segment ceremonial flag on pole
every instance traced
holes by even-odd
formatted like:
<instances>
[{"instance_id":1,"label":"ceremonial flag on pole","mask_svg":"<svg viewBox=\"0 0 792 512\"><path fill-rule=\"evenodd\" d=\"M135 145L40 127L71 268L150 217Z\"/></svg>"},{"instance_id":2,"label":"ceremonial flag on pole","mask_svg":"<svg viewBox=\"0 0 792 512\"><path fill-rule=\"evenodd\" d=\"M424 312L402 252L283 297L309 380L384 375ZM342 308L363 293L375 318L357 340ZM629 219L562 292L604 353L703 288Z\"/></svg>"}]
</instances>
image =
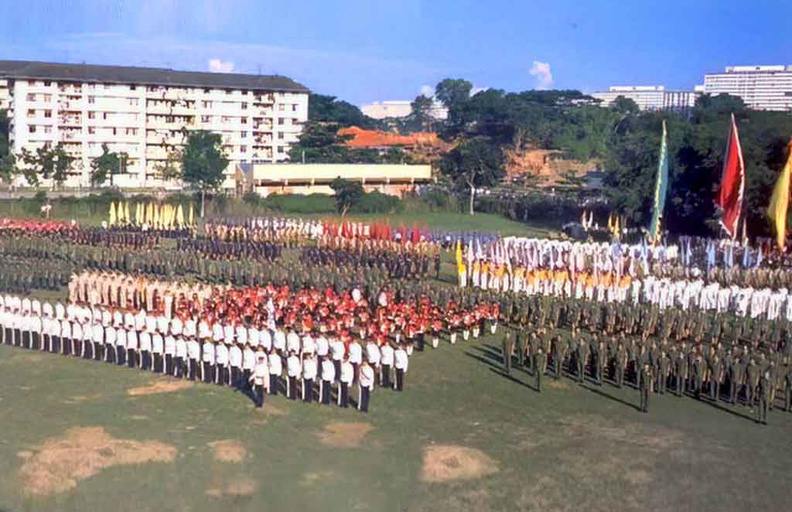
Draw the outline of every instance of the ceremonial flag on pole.
<instances>
[{"instance_id":1,"label":"ceremonial flag on pole","mask_svg":"<svg viewBox=\"0 0 792 512\"><path fill-rule=\"evenodd\" d=\"M787 162L779 177L772 194L768 210L768 215L776 231L776 241L779 248L784 251L786 242L786 233L787 213L789 204L790 182L790 175L792 172L792 142L789 143L789 154Z\"/></svg>"},{"instance_id":2,"label":"ceremonial flag on pole","mask_svg":"<svg viewBox=\"0 0 792 512\"><path fill-rule=\"evenodd\" d=\"M668 171L667 129L665 119L663 122L663 131L661 143L660 155L657 173L653 204L653 214L650 226L650 239L652 243L656 243L660 235L661 225L667 191Z\"/></svg>"},{"instance_id":3,"label":"ceremonial flag on pole","mask_svg":"<svg viewBox=\"0 0 792 512\"><path fill-rule=\"evenodd\" d=\"M108 225L113 226L116 222L116 206L115 202L111 202L110 204L109 215L109 220Z\"/></svg>"},{"instance_id":4,"label":"ceremonial flag on pole","mask_svg":"<svg viewBox=\"0 0 792 512\"><path fill-rule=\"evenodd\" d=\"M745 181L745 167L735 118L732 113L731 120L731 127L725 155L720 190L717 202L723 213L720 223L733 240L738 236L738 227L744 195Z\"/></svg>"}]
</instances>

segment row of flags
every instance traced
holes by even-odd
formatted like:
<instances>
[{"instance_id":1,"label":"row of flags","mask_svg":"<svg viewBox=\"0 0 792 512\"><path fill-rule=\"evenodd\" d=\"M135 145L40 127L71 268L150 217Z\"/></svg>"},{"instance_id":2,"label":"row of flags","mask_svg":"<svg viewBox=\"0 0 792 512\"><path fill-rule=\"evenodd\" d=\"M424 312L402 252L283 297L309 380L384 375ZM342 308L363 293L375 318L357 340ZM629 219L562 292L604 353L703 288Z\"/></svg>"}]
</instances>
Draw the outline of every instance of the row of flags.
<instances>
[{"instance_id":1,"label":"row of flags","mask_svg":"<svg viewBox=\"0 0 792 512\"><path fill-rule=\"evenodd\" d=\"M117 203L115 201L110 204L108 226L123 225L135 225L140 226L147 225L159 229L172 229L177 228L182 229L186 226L194 226L194 207L190 202L186 220L184 210L181 204L174 206L170 204L146 203L139 202L134 204L134 219L131 213L130 203L121 201Z\"/></svg>"},{"instance_id":2,"label":"row of flags","mask_svg":"<svg viewBox=\"0 0 792 512\"><path fill-rule=\"evenodd\" d=\"M744 201L746 172L737 124L732 113L728 141L723 166L721 184L716 202L722 212L720 225L733 241L739 234L739 225L742 217L742 241L747 242L746 224L742 210ZM778 179L772 195L767 213L776 234L776 245L783 251L786 247L786 229L792 173L792 142L790 142L788 160ZM649 232L649 241L656 244L659 240L668 185L669 160L666 122L663 120L663 131L654 192L652 217Z\"/></svg>"}]
</instances>

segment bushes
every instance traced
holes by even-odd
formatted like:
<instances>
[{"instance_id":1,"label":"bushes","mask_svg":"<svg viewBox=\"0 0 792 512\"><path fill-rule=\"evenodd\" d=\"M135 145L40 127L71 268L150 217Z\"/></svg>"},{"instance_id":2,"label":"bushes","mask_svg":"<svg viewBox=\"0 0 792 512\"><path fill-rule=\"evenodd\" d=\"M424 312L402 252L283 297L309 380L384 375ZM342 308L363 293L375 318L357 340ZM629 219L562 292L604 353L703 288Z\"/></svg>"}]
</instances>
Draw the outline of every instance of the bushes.
<instances>
[{"instance_id":1,"label":"bushes","mask_svg":"<svg viewBox=\"0 0 792 512\"><path fill-rule=\"evenodd\" d=\"M330 214L335 212L335 199L328 195L315 193L310 195L276 194L270 195L258 202L259 206L272 211L290 214Z\"/></svg>"},{"instance_id":2,"label":"bushes","mask_svg":"<svg viewBox=\"0 0 792 512\"><path fill-rule=\"evenodd\" d=\"M395 213L402 210L402 202L399 198L374 191L375 192L365 193L351 207L350 212L355 213Z\"/></svg>"}]
</instances>

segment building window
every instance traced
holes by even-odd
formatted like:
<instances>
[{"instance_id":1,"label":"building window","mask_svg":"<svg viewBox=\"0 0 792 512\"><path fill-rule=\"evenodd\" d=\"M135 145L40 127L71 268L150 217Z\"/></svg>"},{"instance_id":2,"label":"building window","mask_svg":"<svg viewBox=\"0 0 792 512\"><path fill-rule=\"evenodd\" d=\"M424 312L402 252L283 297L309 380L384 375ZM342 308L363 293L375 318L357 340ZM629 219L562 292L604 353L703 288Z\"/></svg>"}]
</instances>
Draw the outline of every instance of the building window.
<instances>
[{"instance_id":1,"label":"building window","mask_svg":"<svg viewBox=\"0 0 792 512\"><path fill-rule=\"evenodd\" d=\"M29 80L28 83L29 86L35 86L36 84L37 83L33 80Z\"/></svg>"},{"instance_id":2,"label":"building window","mask_svg":"<svg viewBox=\"0 0 792 512\"><path fill-rule=\"evenodd\" d=\"M36 126L34 125L30 125L29 128L29 133L36 133Z\"/></svg>"},{"instance_id":3,"label":"building window","mask_svg":"<svg viewBox=\"0 0 792 512\"><path fill-rule=\"evenodd\" d=\"M279 140L283 140L284 138L284 133L282 132L278 132L278 138Z\"/></svg>"},{"instance_id":4,"label":"building window","mask_svg":"<svg viewBox=\"0 0 792 512\"><path fill-rule=\"evenodd\" d=\"M243 117L241 119L241 124L247 124L247 118Z\"/></svg>"},{"instance_id":5,"label":"building window","mask_svg":"<svg viewBox=\"0 0 792 512\"><path fill-rule=\"evenodd\" d=\"M49 87L51 86L51 82L49 81L44 81L44 85L45 87Z\"/></svg>"},{"instance_id":6,"label":"building window","mask_svg":"<svg viewBox=\"0 0 792 512\"><path fill-rule=\"evenodd\" d=\"M131 136L137 135L137 129L135 128L126 128L126 135L133 135Z\"/></svg>"},{"instance_id":7,"label":"building window","mask_svg":"<svg viewBox=\"0 0 792 512\"><path fill-rule=\"evenodd\" d=\"M298 106L297 104L293 104L292 107L292 112L296 112L298 110Z\"/></svg>"},{"instance_id":8,"label":"building window","mask_svg":"<svg viewBox=\"0 0 792 512\"><path fill-rule=\"evenodd\" d=\"M95 134L96 132L95 127L88 127L88 133L91 134Z\"/></svg>"},{"instance_id":9,"label":"building window","mask_svg":"<svg viewBox=\"0 0 792 512\"><path fill-rule=\"evenodd\" d=\"M47 94L43 95L43 101L46 102L51 102L52 100L52 95L50 94Z\"/></svg>"},{"instance_id":10,"label":"building window","mask_svg":"<svg viewBox=\"0 0 792 512\"><path fill-rule=\"evenodd\" d=\"M95 119L95 112L93 111L89 111L88 114L88 118L91 119Z\"/></svg>"},{"instance_id":11,"label":"building window","mask_svg":"<svg viewBox=\"0 0 792 512\"><path fill-rule=\"evenodd\" d=\"M89 96L88 99L88 103L90 104L94 104L95 102L95 97L91 96Z\"/></svg>"},{"instance_id":12,"label":"building window","mask_svg":"<svg viewBox=\"0 0 792 512\"><path fill-rule=\"evenodd\" d=\"M52 126L45 126L44 129L45 134L50 134L52 131Z\"/></svg>"},{"instance_id":13,"label":"building window","mask_svg":"<svg viewBox=\"0 0 792 512\"><path fill-rule=\"evenodd\" d=\"M31 109L30 108L27 112L27 117L30 118L34 118L35 116L35 110Z\"/></svg>"},{"instance_id":14,"label":"building window","mask_svg":"<svg viewBox=\"0 0 792 512\"><path fill-rule=\"evenodd\" d=\"M118 128L114 127L112 129L112 135L117 135L117 129Z\"/></svg>"},{"instance_id":15,"label":"building window","mask_svg":"<svg viewBox=\"0 0 792 512\"><path fill-rule=\"evenodd\" d=\"M242 109L245 110L248 108L248 104L246 103L242 103Z\"/></svg>"},{"instance_id":16,"label":"building window","mask_svg":"<svg viewBox=\"0 0 792 512\"><path fill-rule=\"evenodd\" d=\"M278 153L284 153L285 151L285 147L283 146L279 146L278 149Z\"/></svg>"},{"instance_id":17,"label":"building window","mask_svg":"<svg viewBox=\"0 0 792 512\"><path fill-rule=\"evenodd\" d=\"M204 88L204 93L207 94L209 94L211 91L211 89L207 88L205 90Z\"/></svg>"},{"instance_id":18,"label":"building window","mask_svg":"<svg viewBox=\"0 0 792 512\"><path fill-rule=\"evenodd\" d=\"M278 125L285 125L285 118L278 118Z\"/></svg>"},{"instance_id":19,"label":"building window","mask_svg":"<svg viewBox=\"0 0 792 512\"><path fill-rule=\"evenodd\" d=\"M278 107L279 111L285 111L285 105L283 104L279 104Z\"/></svg>"},{"instance_id":20,"label":"building window","mask_svg":"<svg viewBox=\"0 0 792 512\"><path fill-rule=\"evenodd\" d=\"M247 146L243 146L245 145L241 146L240 147L240 152L242 153L246 153L247 151Z\"/></svg>"},{"instance_id":21,"label":"building window","mask_svg":"<svg viewBox=\"0 0 792 512\"><path fill-rule=\"evenodd\" d=\"M45 110L44 113L44 117L47 118L51 118L52 116L52 111L50 110Z\"/></svg>"},{"instance_id":22,"label":"building window","mask_svg":"<svg viewBox=\"0 0 792 512\"><path fill-rule=\"evenodd\" d=\"M107 112L103 112L102 114L102 118L103 120L107 120L108 118L108 114Z\"/></svg>"},{"instance_id":23,"label":"building window","mask_svg":"<svg viewBox=\"0 0 792 512\"><path fill-rule=\"evenodd\" d=\"M131 85L130 88L131 91L135 91L136 89L136 85Z\"/></svg>"},{"instance_id":24,"label":"building window","mask_svg":"<svg viewBox=\"0 0 792 512\"><path fill-rule=\"evenodd\" d=\"M226 95L231 95L233 91L231 90L226 90Z\"/></svg>"},{"instance_id":25,"label":"building window","mask_svg":"<svg viewBox=\"0 0 792 512\"><path fill-rule=\"evenodd\" d=\"M201 122L204 123L210 123L210 121L211 117L206 115L202 115L204 116L201 116Z\"/></svg>"},{"instance_id":26,"label":"building window","mask_svg":"<svg viewBox=\"0 0 792 512\"><path fill-rule=\"evenodd\" d=\"M133 98L129 100L129 105L132 106L138 106L138 100L139 99Z\"/></svg>"},{"instance_id":27,"label":"building window","mask_svg":"<svg viewBox=\"0 0 792 512\"><path fill-rule=\"evenodd\" d=\"M212 102L208 101L202 101L202 108L212 108Z\"/></svg>"},{"instance_id":28,"label":"building window","mask_svg":"<svg viewBox=\"0 0 792 512\"><path fill-rule=\"evenodd\" d=\"M34 102L36 98L35 94L30 93L28 94L27 95L27 101Z\"/></svg>"},{"instance_id":29,"label":"building window","mask_svg":"<svg viewBox=\"0 0 792 512\"><path fill-rule=\"evenodd\" d=\"M244 138L246 138L248 134L248 132L246 131L242 131L241 133L241 137Z\"/></svg>"}]
</instances>

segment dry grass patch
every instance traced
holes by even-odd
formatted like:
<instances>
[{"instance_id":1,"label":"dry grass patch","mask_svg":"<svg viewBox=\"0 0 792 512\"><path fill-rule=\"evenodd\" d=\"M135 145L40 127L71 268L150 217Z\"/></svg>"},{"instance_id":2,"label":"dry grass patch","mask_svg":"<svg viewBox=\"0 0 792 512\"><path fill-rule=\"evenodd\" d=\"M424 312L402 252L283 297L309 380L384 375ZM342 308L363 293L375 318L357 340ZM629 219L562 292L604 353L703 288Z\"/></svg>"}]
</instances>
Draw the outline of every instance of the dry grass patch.
<instances>
[{"instance_id":1,"label":"dry grass patch","mask_svg":"<svg viewBox=\"0 0 792 512\"><path fill-rule=\"evenodd\" d=\"M214 459L223 462L242 462L246 456L246 450L242 444L235 440L228 439L211 442L207 444L214 450Z\"/></svg>"},{"instance_id":2,"label":"dry grass patch","mask_svg":"<svg viewBox=\"0 0 792 512\"><path fill-rule=\"evenodd\" d=\"M205 491L206 495L216 498L221 498L225 496L239 497L240 496L249 496L255 493L257 486L257 482L251 478L247 477L241 477L230 481L216 485L214 485Z\"/></svg>"},{"instance_id":3,"label":"dry grass patch","mask_svg":"<svg viewBox=\"0 0 792 512\"><path fill-rule=\"evenodd\" d=\"M451 445L436 445L423 448L423 464L421 474L421 479L426 482L436 483L441 482L449 482L459 480L471 480L495 473L499 470L497 463L483 452L477 449Z\"/></svg>"},{"instance_id":4,"label":"dry grass patch","mask_svg":"<svg viewBox=\"0 0 792 512\"><path fill-rule=\"evenodd\" d=\"M127 392L129 396L143 396L162 393L167 393L180 391L192 387L193 383L189 381L179 380L164 380L155 382L151 385L129 389Z\"/></svg>"},{"instance_id":5,"label":"dry grass patch","mask_svg":"<svg viewBox=\"0 0 792 512\"><path fill-rule=\"evenodd\" d=\"M364 438L373 428L370 424L364 423L353 423L337 422L335 423L330 423L319 436L322 443L327 446L352 448L359 446L362 442Z\"/></svg>"},{"instance_id":6,"label":"dry grass patch","mask_svg":"<svg viewBox=\"0 0 792 512\"><path fill-rule=\"evenodd\" d=\"M308 472L304 474L300 480L300 484L304 486L312 486L318 484L318 483L327 481L334 478L335 474L331 471L316 471L314 472Z\"/></svg>"},{"instance_id":7,"label":"dry grass patch","mask_svg":"<svg viewBox=\"0 0 792 512\"><path fill-rule=\"evenodd\" d=\"M156 441L139 441L112 438L102 427L70 428L63 438L49 439L31 452L23 452L19 454L24 460L19 476L27 493L31 495L47 495L64 492L74 488L79 481L92 477L103 469L119 465L134 465L149 462L172 462L178 453L175 447Z\"/></svg>"}]
</instances>

